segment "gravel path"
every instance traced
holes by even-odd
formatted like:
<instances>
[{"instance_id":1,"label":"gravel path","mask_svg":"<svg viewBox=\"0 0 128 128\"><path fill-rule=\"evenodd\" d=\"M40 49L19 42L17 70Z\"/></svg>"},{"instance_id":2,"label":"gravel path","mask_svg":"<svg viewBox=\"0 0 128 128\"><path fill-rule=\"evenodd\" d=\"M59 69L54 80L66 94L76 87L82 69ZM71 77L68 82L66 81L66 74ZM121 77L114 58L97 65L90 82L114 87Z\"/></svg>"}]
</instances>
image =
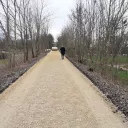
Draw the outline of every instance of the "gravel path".
<instances>
[{"instance_id":1,"label":"gravel path","mask_svg":"<svg viewBox=\"0 0 128 128\"><path fill-rule=\"evenodd\" d=\"M126 124L123 121L119 115L113 113L110 106L105 101L100 95L98 91L95 89L93 84L81 73L67 60L60 60L59 52L50 52L47 56L35 65L26 73L18 80L3 93L0 96L0 128L127 128Z\"/></svg>"}]
</instances>

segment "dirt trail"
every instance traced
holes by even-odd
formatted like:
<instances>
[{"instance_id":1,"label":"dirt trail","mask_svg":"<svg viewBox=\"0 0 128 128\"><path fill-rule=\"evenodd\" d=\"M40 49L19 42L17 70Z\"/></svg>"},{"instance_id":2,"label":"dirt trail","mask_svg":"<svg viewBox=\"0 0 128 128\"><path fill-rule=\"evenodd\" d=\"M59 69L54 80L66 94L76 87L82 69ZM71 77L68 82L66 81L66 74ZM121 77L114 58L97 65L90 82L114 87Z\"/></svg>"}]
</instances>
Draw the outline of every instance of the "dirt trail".
<instances>
[{"instance_id":1,"label":"dirt trail","mask_svg":"<svg viewBox=\"0 0 128 128\"><path fill-rule=\"evenodd\" d=\"M0 128L126 128L126 125L119 116L113 113L110 107L99 94L94 88L92 83L81 73L67 60L61 60L58 52L50 52L47 56L35 65L17 81L9 88L2 94L0 96Z\"/></svg>"}]
</instances>

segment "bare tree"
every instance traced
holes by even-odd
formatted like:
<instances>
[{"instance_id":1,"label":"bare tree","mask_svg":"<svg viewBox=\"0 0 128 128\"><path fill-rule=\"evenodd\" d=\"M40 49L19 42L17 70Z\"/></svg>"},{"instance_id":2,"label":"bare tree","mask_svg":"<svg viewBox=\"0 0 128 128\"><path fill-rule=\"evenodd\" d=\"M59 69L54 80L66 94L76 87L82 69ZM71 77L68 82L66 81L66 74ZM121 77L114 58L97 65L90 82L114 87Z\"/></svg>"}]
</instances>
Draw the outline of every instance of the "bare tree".
<instances>
[{"instance_id":1,"label":"bare tree","mask_svg":"<svg viewBox=\"0 0 128 128\"><path fill-rule=\"evenodd\" d=\"M117 66L117 59L121 53L122 49L124 46L127 39L127 34L128 28L127 24L128 1L126 0L105 0L107 1L99 0L81 0L77 2L75 7L71 12L71 13L69 17L69 23L63 30L61 35L58 39L58 41L62 44L64 44L67 49L71 46L74 50L73 51L68 53L69 55L73 54L75 55L71 55L76 58L77 56L78 61L82 63L86 63L91 68L95 69L99 69L99 72L103 75L107 75L108 70L113 70L113 68L116 63ZM117 73L116 71L114 77L115 77Z\"/></svg>"},{"instance_id":2,"label":"bare tree","mask_svg":"<svg viewBox=\"0 0 128 128\"><path fill-rule=\"evenodd\" d=\"M24 57L24 62L28 61L30 57L30 52L32 57L32 58L37 57L42 52L44 52L41 48L45 47L45 41L44 43L41 39L42 34L46 33L46 37L48 34L48 27L49 29L48 23L50 19L50 15L46 12L46 10L47 7L44 0L38 0L39 2L38 4L37 0L34 1L30 0L0 0L1 5L0 7L3 11L0 15L2 18L0 21L0 28L4 34L5 40L6 38L5 46L6 51L10 52L9 53L9 68L14 67L16 62L15 62L18 57L17 55L19 51L20 52L23 53ZM46 29L47 27L47 31Z\"/></svg>"}]
</instances>

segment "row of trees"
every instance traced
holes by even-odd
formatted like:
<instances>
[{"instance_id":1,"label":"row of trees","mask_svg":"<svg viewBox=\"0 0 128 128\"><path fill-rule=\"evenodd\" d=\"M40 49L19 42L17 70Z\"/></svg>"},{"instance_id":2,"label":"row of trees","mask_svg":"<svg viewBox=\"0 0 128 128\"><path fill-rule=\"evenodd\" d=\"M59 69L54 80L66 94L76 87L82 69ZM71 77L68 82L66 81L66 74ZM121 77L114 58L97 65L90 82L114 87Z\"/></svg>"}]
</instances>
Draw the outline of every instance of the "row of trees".
<instances>
[{"instance_id":1,"label":"row of trees","mask_svg":"<svg viewBox=\"0 0 128 128\"><path fill-rule=\"evenodd\" d=\"M109 65L113 66L116 62L116 58L123 53L128 55L128 24L127 20L128 12L128 1L126 0L79 0L76 4L75 8L72 10L70 15L69 16L69 22L68 24L63 30L60 37L58 37L59 46L60 45L64 45L67 49L69 57L70 56L76 58L79 62L88 64L91 67L96 68L96 66L100 67L101 74L105 74L108 69L107 66ZM126 49L124 53L122 49ZM110 60L111 57L111 62Z\"/></svg>"},{"instance_id":2,"label":"row of trees","mask_svg":"<svg viewBox=\"0 0 128 128\"><path fill-rule=\"evenodd\" d=\"M43 51L47 48L50 48L52 44L53 40L53 39L52 35L48 35L49 26L51 14L47 11L47 6L44 0L0 0L0 8L1 12L0 17L0 30L2 34L1 35L1 44L4 44L4 50L8 52L9 58L9 65L10 67L15 66L15 55L17 52L17 50L22 50L24 55L24 62L29 60L29 51L31 51L31 55L34 59L34 57L38 57L42 51Z\"/></svg>"}]
</instances>

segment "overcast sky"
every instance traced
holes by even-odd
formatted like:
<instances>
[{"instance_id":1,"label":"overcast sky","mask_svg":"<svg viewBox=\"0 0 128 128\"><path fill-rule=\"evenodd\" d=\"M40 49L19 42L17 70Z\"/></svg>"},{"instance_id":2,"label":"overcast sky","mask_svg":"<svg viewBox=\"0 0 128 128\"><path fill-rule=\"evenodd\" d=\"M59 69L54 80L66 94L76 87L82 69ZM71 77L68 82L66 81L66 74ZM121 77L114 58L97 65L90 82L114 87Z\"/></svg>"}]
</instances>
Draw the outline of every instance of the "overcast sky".
<instances>
[{"instance_id":1,"label":"overcast sky","mask_svg":"<svg viewBox=\"0 0 128 128\"><path fill-rule=\"evenodd\" d=\"M50 11L53 11L53 19L51 21L52 23L50 28L50 32L54 37L56 41L57 37L60 33L62 29L66 24L68 20L68 14L70 14L71 9L72 9L75 2L75 0L49 0L49 6L53 9Z\"/></svg>"},{"instance_id":2,"label":"overcast sky","mask_svg":"<svg viewBox=\"0 0 128 128\"><path fill-rule=\"evenodd\" d=\"M48 12L52 13L52 16L49 33L50 33L54 36L55 40L55 42L58 36L61 32L62 28L66 25L68 20L68 16L70 13L70 12L74 5L76 0L45 0L47 5L48 5L49 12L48 10Z\"/></svg>"}]
</instances>

